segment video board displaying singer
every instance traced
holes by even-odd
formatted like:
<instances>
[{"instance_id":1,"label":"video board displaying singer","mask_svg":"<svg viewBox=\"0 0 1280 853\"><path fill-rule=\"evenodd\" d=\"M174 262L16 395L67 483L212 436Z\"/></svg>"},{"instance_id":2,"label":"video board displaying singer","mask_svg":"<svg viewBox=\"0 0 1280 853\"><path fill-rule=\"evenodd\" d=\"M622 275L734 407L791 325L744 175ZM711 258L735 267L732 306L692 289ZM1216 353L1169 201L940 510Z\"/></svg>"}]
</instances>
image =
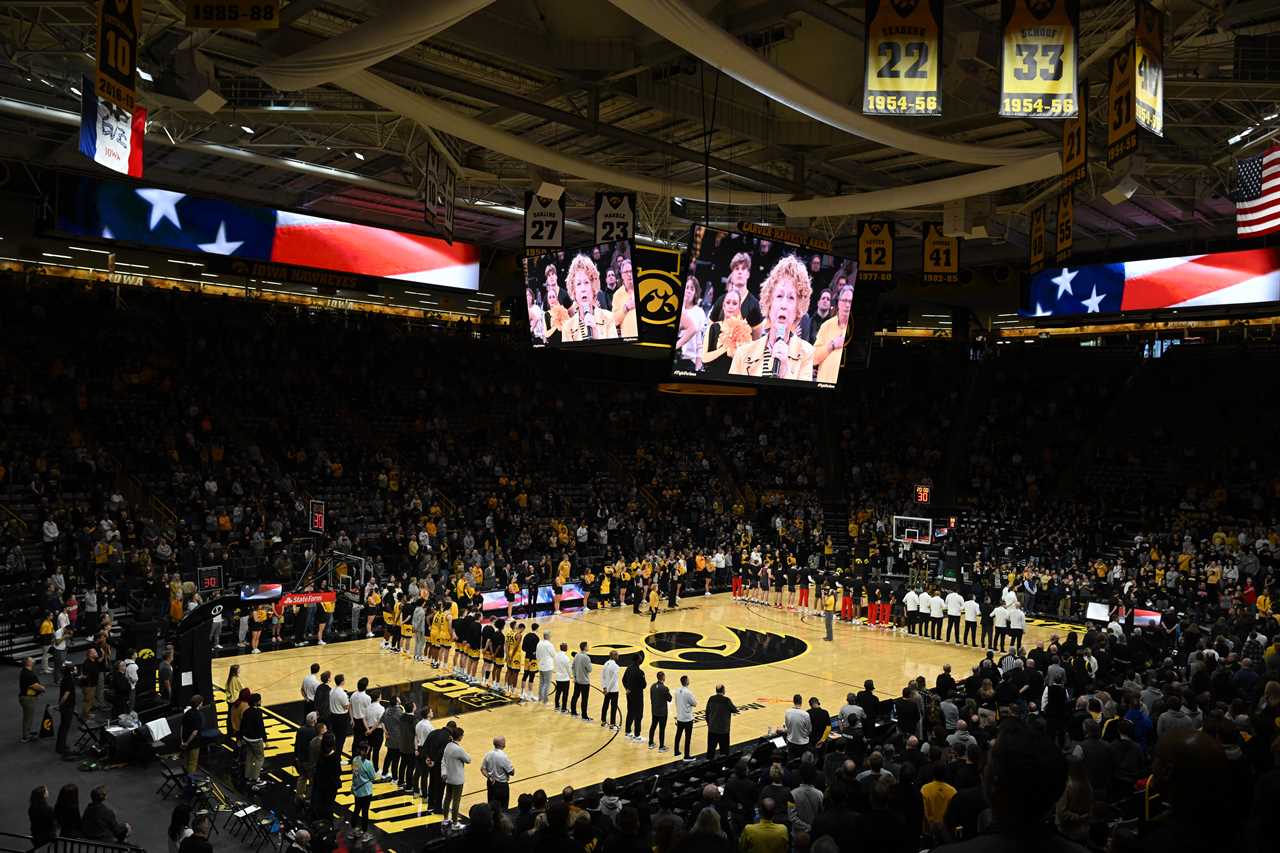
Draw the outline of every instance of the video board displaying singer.
<instances>
[{"instance_id":1,"label":"video board displaying singer","mask_svg":"<svg viewBox=\"0 0 1280 853\"><path fill-rule=\"evenodd\" d=\"M631 256L631 244L627 241L616 241L577 250L559 250L525 259L526 304L530 335L535 346L550 344L570 345L600 341L634 341L638 338L635 285Z\"/></svg>"},{"instance_id":2,"label":"video board displaying singer","mask_svg":"<svg viewBox=\"0 0 1280 853\"><path fill-rule=\"evenodd\" d=\"M689 243L693 262L686 277L672 375L756 384L800 382L830 388L836 386L845 345L852 334L852 309L857 266L853 261L754 236L694 226Z\"/></svg>"}]
</instances>

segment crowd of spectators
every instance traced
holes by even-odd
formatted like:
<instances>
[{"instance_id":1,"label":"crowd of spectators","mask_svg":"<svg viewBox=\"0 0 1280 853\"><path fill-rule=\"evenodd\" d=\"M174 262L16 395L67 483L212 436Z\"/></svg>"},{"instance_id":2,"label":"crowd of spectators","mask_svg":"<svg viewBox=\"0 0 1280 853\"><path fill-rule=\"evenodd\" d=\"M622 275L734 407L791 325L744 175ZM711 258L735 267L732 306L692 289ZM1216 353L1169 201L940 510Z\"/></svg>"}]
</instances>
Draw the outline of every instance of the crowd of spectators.
<instances>
[{"instance_id":1,"label":"crowd of spectators","mask_svg":"<svg viewBox=\"0 0 1280 853\"><path fill-rule=\"evenodd\" d=\"M1130 816L1173 851L1211 836L1245 845L1273 816L1248 809L1250 794L1275 793L1277 626L1271 604L1280 541L1275 512L1280 494L1265 430L1250 424L1231 453L1211 458L1214 435L1196 435L1185 418L1156 434L1155 451L1200 464L1179 482L1140 442L1115 440L1124 405L1146 381L1165 388L1186 357L1141 372L1102 361L1086 379L1016 356L941 368L916 354L894 355L829 398L768 392L753 399L673 398L609 377L582 358L548 353L513 372L528 354L518 341L475 340L443 329L424 335L378 320L138 292L124 309L101 294L7 289L0 360L0 494L34 508L36 526L1 517L6 572L34 572L44 584L30 617L33 632L133 596L175 619L196 600L188 585L196 566L220 563L247 577L288 578L308 559L307 500L325 499L331 545L369 558L373 571L402 577L449 576L478 567L486 584L517 562L587 565L662 549L737 549L745 542L784 542L797 554L863 561L874 572L905 552L892 541L891 516L908 509L915 483L950 481L965 505L940 545L953 553L958 580L992 589L1013 586L1026 612L1078 620L1088 602L1106 603L1110 625L1059 645L982 663L962 686L913 685L890 707L879 705L813 753L759 764L734 773L776 795L716 808L720 828L753 849L770 849L753 810L797 840L807 824L812 842L847 831L904 845L972 837L986 808L997 832L1020 834L1056 807L1059 830L1080 842L1128 844L1116 821ZM652 828L658 849L677 849L683 832L625 810L592 830L604 849L629 849ZM1074 471L1123 452L1132 483L1113 493ZM804 784L826 794L826 805L808 821L784 809ZM1224 367L1191 371L1184 394L1214 385ZM540 833L577 831L553 802ZM1190 778L1219 778L1200 809ZM713 819L688 810L683 826L711 830ZM830 504L847 510L847 530L831 530ZM1165 614L1161 625L1136 625L1140 608ZM833 533L849 540L846 555L831 549ZM1145 828L1164 809L1170 818Z\"/></svg>"}]
</instances>

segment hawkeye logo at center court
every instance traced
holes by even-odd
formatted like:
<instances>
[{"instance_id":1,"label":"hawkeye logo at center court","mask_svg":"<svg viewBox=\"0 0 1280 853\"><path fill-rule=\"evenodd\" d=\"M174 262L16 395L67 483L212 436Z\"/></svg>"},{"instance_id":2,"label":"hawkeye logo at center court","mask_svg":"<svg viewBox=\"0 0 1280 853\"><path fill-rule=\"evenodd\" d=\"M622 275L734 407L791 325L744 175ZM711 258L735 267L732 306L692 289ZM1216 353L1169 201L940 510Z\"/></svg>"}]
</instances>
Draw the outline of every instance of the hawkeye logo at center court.
<instances>
[{"instance_id":1,"label":"hawkeye logo at center court","mask_svg":"<svg viewBox=\"0 0 1280 853\"><path fill-rule=\"evenodd\" d=\"M724 630L729 635L722 640L695 632L675 631L654 633L645 638L645 645L658 654L650 661L650 666L661 669L684 670L713 670L751 667L777 663L797 657L808 650L808 644L802 639L788 635L759 632L755 630L725 626Z\"/></svg>"}]
</instances>

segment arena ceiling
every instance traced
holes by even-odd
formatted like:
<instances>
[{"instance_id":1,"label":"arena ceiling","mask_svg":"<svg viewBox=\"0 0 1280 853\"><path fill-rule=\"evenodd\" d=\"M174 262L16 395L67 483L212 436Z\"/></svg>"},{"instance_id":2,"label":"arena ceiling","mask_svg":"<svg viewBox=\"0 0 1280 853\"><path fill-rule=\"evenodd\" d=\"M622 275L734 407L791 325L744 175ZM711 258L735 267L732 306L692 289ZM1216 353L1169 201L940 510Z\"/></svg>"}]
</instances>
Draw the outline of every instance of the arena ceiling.
<instances>
[{"instance_id":1,"label":"arena ceiling","mask_svg":"<svg viewBox=\"0 0 1280 853\"><path fill-rule=\"evenodd\" d=\"M715 72L603 0L501 0L370 70L380 76L516 136L576 157L671 184L701 183L708 142L711 188L817 196L895 188L982 168L890 149L821 124ZM332 84L294 92L276 91L250 69L348 30L393 8L392 0L294 0L285 4L280 31L187 30L182 0L144 0L141 66L154 81L141 83L151 122L146 178L196 192L229 194L282 206L408 227L422 217L418 194L427 147L435 144L462 166L457 230L461 238L511 249L520 246L523 192L545 180L568 187L569 218L586 222L595 185L572 174L554 173L417 124ZM1233 207L1225 197L1234 155L1280 131L1280 71L1280 48L1239 50L1238 39L1280 33L1280 5L1271 0L1166 0L1171 34L1166 62L1165 139L1146 138L1143 159L1132 172L1139 188L1128 201L1112 206L1101 194L1120 179L1103 164L1105 62L1132 13L1132 0L1082 0L1081 62L1093 87L1091 185L1077 201L1077 249L1087 251L1147 240L1172 243L1231 236ZM8 0L0 5L0 157L51 167L85 169L68 114L78 115L80 75L92 70L96 4L84 0ZM836 0L696 0L691 5L777 66L841 103L858 107L862 85L862 3ZM996 118L998 0L948 0L944 118L891 120L918 133L1001 148L1057 147L1061 123ZM966 243L967 260L1015 261L1024 257L1028 210L1053 190L1044 182L1002 191L994 197L998 237ZM669 197L650 193L640 198L641 234L679 241L689 223L672 215ZM213 115L198 108L172 80L190 82L190 58L208 62L225 105ZM779 208L715 208L711 219L784 222ZM918 220L941 215L937 207L891 212L904 235L918 234ZM838 239L852 232L855 216L801 222ZM341 169L342 179L300 170L299 163ZM1232 146L1227 141L1248 128L1256 129Z\"/></svg>"}]
</instances>

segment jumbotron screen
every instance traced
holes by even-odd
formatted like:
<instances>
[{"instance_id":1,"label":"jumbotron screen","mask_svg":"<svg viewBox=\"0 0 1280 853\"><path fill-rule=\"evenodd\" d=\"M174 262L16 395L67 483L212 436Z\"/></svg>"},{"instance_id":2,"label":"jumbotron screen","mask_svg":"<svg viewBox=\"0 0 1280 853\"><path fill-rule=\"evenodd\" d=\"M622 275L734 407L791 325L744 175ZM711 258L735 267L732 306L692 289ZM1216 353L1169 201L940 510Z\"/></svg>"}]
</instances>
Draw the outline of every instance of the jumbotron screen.
<instances>
[{"instance_id":1,"label":"jumbotron screen","mask_svg":"<svg viewBox=\"0 0 1280 853\"><path fill-rule=\"evenodd\" d=\"M1268 247L1238 251L1053 268L1039 272L1028 280L1021 316L1034 319L1075 318L1091 315L1194 309L1220 310L1236 306L1280 302L1280 248Z\"/></svg>"},{"instance_id":2,"label":"jumbotron screen","mask_svg":"<svg viewBox=\"0 0 1280 853\"><path fill-rule=\"evenodd\" d=\"M852 312L857 268L853 260L746 234L694 226L690 238L691 265L685 277L673 362L673 376L749 384L833 388L837 385L845 347L854 332Z\"/></svg>"},{"instance_id":3,"label":"jumbotron screen","mask_svg":"<svg viewBox=\"0 0 1280 853\"><path fill-rule=\"evenodd\" d=\"M411 233L140 185L81 177L61 188L55 228L64 233L97 240L118 241L143 247L214 255L474 291L479 285L479 249L475 246Z\"/></svg>"},{"instance_id":4,"label":"jumbotron screen","mask_svg":"<svg viewBox=\"0 0 1280 853\"><path fill-rule=\"evenodd\" d=\"M635 342L638 338L635 283L632 262L632 244L628 241L612 241L577 250L559 250L524 258L527 314L530 335L534 346L555 345L573 346L604 342Z\"/></svg>"}]
</instances>

